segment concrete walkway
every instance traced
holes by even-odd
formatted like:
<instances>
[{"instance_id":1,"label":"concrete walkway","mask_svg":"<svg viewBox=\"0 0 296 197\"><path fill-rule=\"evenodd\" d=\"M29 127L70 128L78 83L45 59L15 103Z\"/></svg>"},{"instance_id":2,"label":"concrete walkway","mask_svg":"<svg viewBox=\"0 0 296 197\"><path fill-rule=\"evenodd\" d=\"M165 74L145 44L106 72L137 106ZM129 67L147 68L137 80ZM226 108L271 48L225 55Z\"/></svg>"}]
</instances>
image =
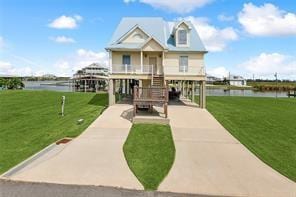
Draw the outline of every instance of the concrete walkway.
<instances>
[{"instance_id":1,"label":"concrete walkway","mask_svg":"<svg viewBox=\"0 0 296 197\"><path fill-rule=\"evenodd\" d=\"M172 168L168 175L159 187L159 191L166 191L214 195L237 196L243 196L290 197L296 197L296 183L283 176L265 164L256 157L224 129L213 117L207 110L188 106L177 106L169 105L169 116L176 148L176 157Z\"/></svg>"},{"instance_id":2,"label":"concrete walkway","mask_svg":"<svg viewBox=\"0 0 296 197\"><path fill-rule=\"evenodd\" d=\"M71 142L56 154L51 154L51 157L42 162L38 162L37 164L32 164L32 167L15 174L9 179L16 180L54 183L69 184L94 185L122 187L132 189L144 189L130 170L124 157L123 150L123 145L126 139L132 123L128 120L132 113L128 112L132 105L122 105L115 105L106 109L106 111L97 119L78 137Z\"/></svg>"}]
</instances>

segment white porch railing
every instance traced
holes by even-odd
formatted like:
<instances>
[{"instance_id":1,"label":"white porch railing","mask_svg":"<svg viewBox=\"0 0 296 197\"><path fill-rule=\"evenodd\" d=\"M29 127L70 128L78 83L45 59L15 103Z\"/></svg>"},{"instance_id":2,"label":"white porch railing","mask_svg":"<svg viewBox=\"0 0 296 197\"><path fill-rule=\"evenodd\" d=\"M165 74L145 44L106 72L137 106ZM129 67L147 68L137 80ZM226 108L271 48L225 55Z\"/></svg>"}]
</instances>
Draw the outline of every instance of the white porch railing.
<instances>
[{"instance_id":1,"label":"white porch railing","mask_svg":"<svg viewBox=\"0 0 296 197\"><path fill-rule=\"evenodd\" d=\"M193 68L191 67L185 66L181 66L180 68L179 66L179 71L180 75L182 73L184 75L190 75L194 74L201 75L205 75L205 70L203 66L199 69L197 70L193 69L195 70L190 70Z\"/></svg>"},{"instance_id":2,"label":"white porch railing","mask_svg":"<svg viewBox=\"0 0 296 197\"><path fill-rule=\"evenodd\" d=\"M203 66L199 68L190 67L185 66L179 67L170 67L170 69L165 69L162 71L157 71L157 70L156 66L150 65L142 65L144 66L138 65L130 65L114 64L113 64L111 69L110 67L110 73L113 74L156 74L159 72L167 74L180 75L205 75L205 70Z\"/></svg>"},{"instance_id":3,"label":"white porch railing","mask_svg":"<svg viewBox=\"0 0 296 197\"><path fill-rule=\"evenodd\" d=\"M113 64L111 69L110 70L111 73L114 74L155 74L156 72L156 70L155 66L151 65L142 65L144 66L138 65L130 65L124 64L126 65L118 64Z\"/></svg>"}]
</instances>

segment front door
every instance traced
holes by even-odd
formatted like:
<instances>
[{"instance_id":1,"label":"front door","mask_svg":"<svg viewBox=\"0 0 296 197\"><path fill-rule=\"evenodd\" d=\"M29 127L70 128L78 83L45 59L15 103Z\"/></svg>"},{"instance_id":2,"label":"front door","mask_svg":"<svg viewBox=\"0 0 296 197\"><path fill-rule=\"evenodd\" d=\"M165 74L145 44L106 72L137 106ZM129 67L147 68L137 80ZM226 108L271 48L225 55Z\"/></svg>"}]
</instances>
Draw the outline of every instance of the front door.
<instances>
[{"instance_id":1,"label":"front door","mask_svg":"<svg viewBox=\"0 0 296 197\"><path fill-rule=\"evenodd\" d=\"M149 57L149 65L153 65L153 73L154 75L157 71L157 57Z\"/></svg>"}]
</instances>

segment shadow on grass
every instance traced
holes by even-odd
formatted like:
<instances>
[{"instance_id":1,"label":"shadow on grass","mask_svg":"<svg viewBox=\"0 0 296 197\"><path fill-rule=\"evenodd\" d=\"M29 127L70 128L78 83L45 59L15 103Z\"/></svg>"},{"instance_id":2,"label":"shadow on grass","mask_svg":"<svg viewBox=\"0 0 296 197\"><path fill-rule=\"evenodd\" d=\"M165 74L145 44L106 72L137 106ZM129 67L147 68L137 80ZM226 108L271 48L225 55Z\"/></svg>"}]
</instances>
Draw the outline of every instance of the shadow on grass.
<instances>
[{"instance_id":1,"label":"shadow on grass","mask_svg":"<svg viewBox=\"0 0 296 197\"><path fill-rule=\"evenodd\" d=\"M100 94L95 94L92 98L92 99L87 103L91 105L102 106L107 106L108 104L108 94L104 93Z\"/></svg>"}]
</instances>

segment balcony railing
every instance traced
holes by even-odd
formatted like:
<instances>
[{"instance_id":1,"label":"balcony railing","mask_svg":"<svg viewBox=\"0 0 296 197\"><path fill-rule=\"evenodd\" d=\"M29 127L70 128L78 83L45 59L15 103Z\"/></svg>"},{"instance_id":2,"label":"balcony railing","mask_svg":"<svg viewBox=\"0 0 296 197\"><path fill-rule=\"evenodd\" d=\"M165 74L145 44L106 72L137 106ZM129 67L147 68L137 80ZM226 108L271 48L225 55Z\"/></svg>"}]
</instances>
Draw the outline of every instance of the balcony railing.
<instances>
[{"instance_id":1,"label":"balcony railing","mask_svg":"<svg viewBox=\"0 0 296 197\"><path fill-rule=\"evenodd\" d=\"M179 73L182 73L183 75L196 74L201 75L205 75L205 70L203 66L199 69L198 68L197 73L189 69L192 67L184 66L180 66L179 69Z\"/></svg>"},{"instance_id":2,"label":"balcony railing","mask_svg":"<svg viewBox=\"0 0 296 197\"><path fill-rule=\"evenodd\" d=\"M150 65L142 65L144 66L138 65L131 65L113 64L111 68L110 69L110 73L113 74L155 74L158 72L156 66ZM203 66L200 68L195 68L191 66L183 66L178 68L177 66L175 67L168 67L169 69L162 71L160 72L165 72L165 74L174 74L193 75L205 75L205 70Z\"/></svg>"},{"instance_id":3,"label":"balcony railing","mask_svg":"<svg viewBox=\"0 0 296 197\"><path fill-rule=\"evenodd\" d=\"M113 64L111 70L110 68L110 73L115 74L155 74L156 72L156 67L152 65L142 65L144 66L138 65L130 65L124 64L126 65L118 64Z\"/></svg>"}]
</instances>

